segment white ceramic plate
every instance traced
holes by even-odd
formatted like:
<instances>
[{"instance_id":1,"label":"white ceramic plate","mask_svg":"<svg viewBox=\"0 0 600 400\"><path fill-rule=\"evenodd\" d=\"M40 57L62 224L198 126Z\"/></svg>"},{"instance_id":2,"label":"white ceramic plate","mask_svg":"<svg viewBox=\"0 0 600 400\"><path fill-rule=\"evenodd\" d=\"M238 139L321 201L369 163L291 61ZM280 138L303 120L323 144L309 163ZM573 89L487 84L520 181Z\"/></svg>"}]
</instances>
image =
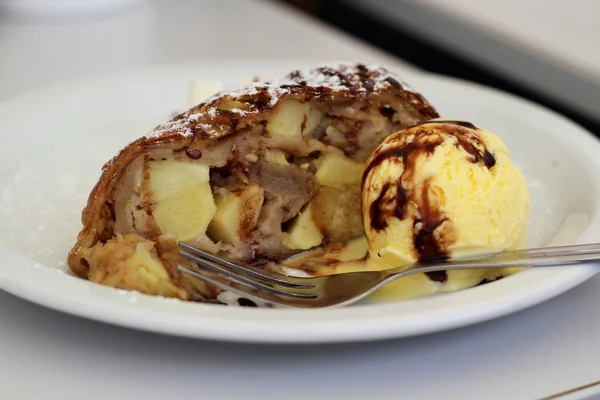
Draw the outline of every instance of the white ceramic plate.
<instances>
[{"instance_id":1,"label":"white ceramic plate","mask_svg":"<svg viewBox=\"0 0 600 400\"><path fill-rule=\"evenodd\" d=\"M595 267L566 267L530 270L493 283L456 293L387 304L367 304L344 309L316 310L278 310L216 306L163 299L96 285L70 275L65 268L65 259L80 227L79 217L88 193L98 177L101 166L118 150L185 105L187 87L190 79L214 79L232 83L255 72L270 76L286 72L294 67L261 63L227 63L181 67L164 67L55 86L0 104L0 288L36 303L83 317L139 329L198 338L253 342L340 342L403 337L468 325L518 311L558 295L595 274ZM419 75L405 78L428 97L443 116L468 119L493 131L505 140L516 162L528 178L532 194L532 216L528 246L600 241L600 210L598 197L600 183L600 144L582 128L536 105L484 87L439 76Z\"/></svg>"}]
</instances>

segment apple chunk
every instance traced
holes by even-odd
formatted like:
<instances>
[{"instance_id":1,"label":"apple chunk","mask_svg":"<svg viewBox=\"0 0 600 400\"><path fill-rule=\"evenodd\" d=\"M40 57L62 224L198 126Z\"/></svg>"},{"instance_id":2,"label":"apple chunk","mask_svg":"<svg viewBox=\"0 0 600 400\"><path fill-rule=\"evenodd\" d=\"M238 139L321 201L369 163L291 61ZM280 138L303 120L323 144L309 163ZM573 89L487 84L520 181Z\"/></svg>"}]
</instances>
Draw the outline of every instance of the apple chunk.
<instances>
[{"instance_id":1,"label":"apple chunk","mask_svg":"<svg viewBox=\"0 0 600 400\"><path fill-rule=\"evenodd\" d=\"M277 109L275 114L268 123L266 127L267 133L272 136L278 135L283 136L299 136L303 134L310 134L317 127L323 116L322 112L312 107L309 103L305 103L295 100L288 100L280 104Z\"/></svg>"},{"instance_id":2,"label":"apple chunk","mask_svg":"<svg viewBox=\"0 0 600 400\"><path fill-rule=\"evenodd\" d=\"M163 234L169 233L178 235L178 240L187 241L196 239L204 235L209 224L216 212L216 208L209 181L209 166L179 161L152 161L148 163L149 176L145 190L146 202L149 200L153 205L153 210L152 214L158 227Z\"/></svg>"},{"instance_id":3,"label":"apple chunk","mask_svg":"<svg viewBox=\"0 0 600 400\"><path fill-rule=\"evenodd\" d=\"M360 236L364 231L361 214L360 203L360 187L356 185L348 185L341 189L322 186L315 197L311 202L313 216L321 231L325 233L330 239L345 241Z\"/></svg>"},{"instance_id":4,"label":"apple chunk","mask_svg":"<svg viewBox=\"0 0 600 400\"><path fill-rule=\"evenodd\" d=\"M223 195L218 195L216 198L217 211L213 219L208 228L208 234L216 240L231 244L237 243L247 237L256 225L264 200L264 190L257 185L250 185L241 189L230 191Z\"/></svg>"},{"instance_id":5,"label":"apple chunk","mask_svg":"<svg viewBox=\"0 0 600 400\"><path fill-rule=\"evenodd\" d=\"M312 211L312 207L309 205L305 210L300 213L290 229L289 234L284 243L288 248L296 250L305 250L319 245L323 242L324 237L319 228L313 219Z\"/></svg>"},{"instance_id":6,"label":"apple chunk","mask_svg":"<svg viewBox=\"0 0 600 400\"><path fill-rule=\"evenodd\" d=\"M159 203L155 204L153 214L155 220L159 228L162 233L172 233L177 234L180 241L194 240L204 235L208 226L216 211L216 207L213 198L209 183L193 186L183 189Z\"/></svg>"},{"instance_id":7,"label":"apple chunk","mask_svg":"<svg viewBox=\"0 0 600 400\"><path fill-rule=\"evenodd\" d=\"M270 163L287 166L289 163L286 158L286 154L282 151L276 150L267 150L264 155L264 160Z\"/></svg>"},{"instance_id":8,"label":"apple chunk","mask_svg":"<svg viewBox=\"0 0 600 400\"><path fill-rule=\"evenodd\" d=\"M323 156L318 160L316 162L317 171L315 175L317 180L320 185L331 187L341 187L345 185L359 185L360 183L363 167L362 163L352 160L340 154L331 153Z\"/></svg>"},{"instance_id":9,"label":"apple chunk","mask_svg":"<svg viewBox=\"0 0 600 400\"><path fill-rule=\"evenodd\" d=\"M149 177L147 184L147 191L151 198L152 202L160 202L181 190L192 185L207 183L209 182L209 166L188 162L174 161L170 161L150 161L147 165L147 170Z\"/></svg>"}]
</instances>

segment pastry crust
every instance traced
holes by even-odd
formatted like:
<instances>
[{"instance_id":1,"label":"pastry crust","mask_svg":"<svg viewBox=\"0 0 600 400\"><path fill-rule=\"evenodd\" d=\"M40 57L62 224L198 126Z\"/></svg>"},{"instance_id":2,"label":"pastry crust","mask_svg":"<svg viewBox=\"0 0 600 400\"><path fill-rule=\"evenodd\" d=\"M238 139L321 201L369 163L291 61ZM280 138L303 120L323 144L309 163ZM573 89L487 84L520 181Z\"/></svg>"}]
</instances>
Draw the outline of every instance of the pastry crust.
<instances>
[{"instance_id":1,"label":"pastry crust","mask_svg":"<svg viewBox=\"0 0 600 400\"><path fill-rule=\"evenodd\" d=\"M279 80L252 84L230 92L220 93L157 127L151 132L128 145L104 166L99 180L90 194L87 204L82 213L82 229L68 258L68 265L76 274L87 278L90 272L89 263L83 258L83 253L99 243L104 243L116 237L115 212L111 204L113 193L128 169L135 161L155 151L187 152L189 158L193 158L206 147L235 133L250 135L259 128L261 129L277 110L279 104L287 100L296 100L303 103L309 102L316 107L327 108L334 117L338 109L341 120L344 113L361 113L364 109L377 110L389 119L391 125L405 127L438 117L436 110L422 96L384 68L359 64L341 63L319 67L308 71L294 71ZM341 150L349 157L362 162L383 138L377 138L376 143L359 144L356 151L341 146ZM177 274L176 270L167 267L172 279ZM155 240L157 232L150 232L149 240ZM160 257L161 250L159 245L157 249Z\"/></svg>"}]
</instances>

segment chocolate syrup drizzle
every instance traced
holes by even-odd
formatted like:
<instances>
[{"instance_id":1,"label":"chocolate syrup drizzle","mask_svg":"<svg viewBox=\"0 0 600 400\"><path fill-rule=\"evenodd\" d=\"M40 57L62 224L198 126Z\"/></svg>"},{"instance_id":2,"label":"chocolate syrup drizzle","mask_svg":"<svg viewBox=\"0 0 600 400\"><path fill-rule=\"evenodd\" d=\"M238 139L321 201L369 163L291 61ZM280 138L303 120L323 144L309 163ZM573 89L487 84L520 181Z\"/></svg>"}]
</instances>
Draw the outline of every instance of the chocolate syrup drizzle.
<instances>
[{"instance_id":1,"label":"chocolate syrup drizzle","mask_svg":"<svg viewBox=\"0 0 600 400\"><path fill-rule=\"evenodd\" d=\"M381 166L382 162L402 163L403 171L400 176L384 183L378 197L369 205L370 224L373 229L379 231L387 228L390 218L405 219L407 215L407 206L410 201L417 206L418 212L413 224L413 243L420 262L431 262L445 260L450 256L449 247L455 240L444 235L435 235L435 231L444 223L451 223L445 214L433 201L432 189L426 180L420 196L406 188L402 182L413 182L417 160L422 156L430 156L443 143L451 137L455 138L455 146L464 149L467 159L473 163L480 163L489 169L495 166L496 160L493 154L488 151L478 132L478 128L469 122L440 120L430 122L410 128L388 138L382 147L375 152L373 158L368 164L363 175L363 181L375 169ZM428 274L430 279L445 283L447 279L446 271ZM413 134L412 140L406 139ZM436 123L435 127L427 126Z\"/></svg>"}]
</instances>

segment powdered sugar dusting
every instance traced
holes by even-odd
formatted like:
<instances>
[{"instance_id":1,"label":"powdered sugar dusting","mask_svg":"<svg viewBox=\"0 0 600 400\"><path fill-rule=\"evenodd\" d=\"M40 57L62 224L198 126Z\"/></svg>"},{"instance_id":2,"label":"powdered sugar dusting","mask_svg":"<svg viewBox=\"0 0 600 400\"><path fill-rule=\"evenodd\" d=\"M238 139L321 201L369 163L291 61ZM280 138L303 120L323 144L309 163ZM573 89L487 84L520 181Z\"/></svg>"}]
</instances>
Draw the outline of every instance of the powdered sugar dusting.
<instances>
[{"instance_id":1,"label":"powdered sugar dusting","mask_svg":"<svg viewBox=\"0 0 600 400\"><path fill-rule=\"evenodd\" d=\"M185 120L174 120L168 122L160 125L152 131L144 136L147 139L157 138L162 136L167 133L175 133L185 137L193 135L193 132L188 123L197 121L201 115L198 113L191 115L195 118L191 120L189 118Z\"/></svg>"},{"instance_id":2,"label":"powdered sugar dusting","mask_svg":"<svg viewBox=\"0 0 600 400\"><path fill-rule=\"evenodd\" d=\"M226 93L230 97L254 96L264 91L270 95L271 99L269 105L273 105L282 97L290 93L290 87L306 86L316 88L324 88L333 91L340 91L351 90L355 92L382 91L393 86L406 90L412 91L398 76L377 65L367 65L344 62L336 62L312 69L296 70L284 77L264 82L253 82L239 88ZM218 93L207 99L206 103L210 105L220 98L224 93Z\"/></svg>"},{"instance_id":3,"label":"powdered sugar dusting","mask_svg":"<svg viewBox=\"0 0 600 400\"><path fill-rule=\"evenodd\" d=\"M191 114L187 119L187 121L188 123L193 122L197 122L199 118L202 115L199 113L193 113L195 114Z\"/></svg>"},{"instance_id":4,"label":"powdered sugar dusting","mask_svg":"<svg viewBox=\"0 0 600 400\"><path fill-rule=\"evenodd\" d=\"M386 91L416 94L399 77L385 69L376 65L366 65L358 63L338 62L311 69L293 71L284 77L263 82L252 82L233 90L218 93L207 99L201 104L157 127L143 138L147 140L155 140L159 138L165 141L175 141L199 134L206 138L216 138L232 133L241 119L257 115L275 106L285 96L311 97L321 99L337 97L341 98L362 95L376 96ZM411 100L417 104L424 101L419 98Z\"/></svg>"}]
</instances>

